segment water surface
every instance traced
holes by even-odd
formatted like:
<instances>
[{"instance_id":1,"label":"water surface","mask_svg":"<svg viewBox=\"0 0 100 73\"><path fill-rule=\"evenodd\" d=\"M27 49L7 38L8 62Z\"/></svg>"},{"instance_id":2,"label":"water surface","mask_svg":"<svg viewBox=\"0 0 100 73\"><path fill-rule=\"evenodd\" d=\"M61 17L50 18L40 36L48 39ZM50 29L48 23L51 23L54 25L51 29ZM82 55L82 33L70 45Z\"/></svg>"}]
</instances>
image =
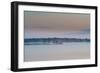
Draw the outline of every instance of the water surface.
<instances>
[{"instance_id":1,"label":"water surface","mask_svg":"<svg viewBox=\"0 0 100 73\"><path fill-rule=\"evenodd\" d=\"M67 42L67 43L50 45L24 45L24 61L28 61L26 62L31 61L42 61L57 60L64 60L79 59L86 59L90 58L90 43L88 42Z\"/></svg>"}]
</instances>

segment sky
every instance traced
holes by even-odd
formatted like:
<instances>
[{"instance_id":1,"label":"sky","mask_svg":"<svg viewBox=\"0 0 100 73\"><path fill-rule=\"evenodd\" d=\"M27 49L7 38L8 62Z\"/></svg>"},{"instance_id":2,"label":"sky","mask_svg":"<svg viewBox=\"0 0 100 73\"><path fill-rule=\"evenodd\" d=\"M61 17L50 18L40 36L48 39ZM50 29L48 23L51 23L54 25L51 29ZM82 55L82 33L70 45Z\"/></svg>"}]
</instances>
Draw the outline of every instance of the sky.
<instances>
[{"instance_id":1,"label":"sky","mask_svg":"<svg viewBox=\"0 0 100 73\"><path fill-rule=\"evenodd\" d=\"M80 37L89 38L90 36L89 34L90 30L90 14L71 13L67 13L51 12L45 12L29 11L24 11L24 32L25 38L44 37L69 37L82 38Z\"/></svg>"}]
</instances>

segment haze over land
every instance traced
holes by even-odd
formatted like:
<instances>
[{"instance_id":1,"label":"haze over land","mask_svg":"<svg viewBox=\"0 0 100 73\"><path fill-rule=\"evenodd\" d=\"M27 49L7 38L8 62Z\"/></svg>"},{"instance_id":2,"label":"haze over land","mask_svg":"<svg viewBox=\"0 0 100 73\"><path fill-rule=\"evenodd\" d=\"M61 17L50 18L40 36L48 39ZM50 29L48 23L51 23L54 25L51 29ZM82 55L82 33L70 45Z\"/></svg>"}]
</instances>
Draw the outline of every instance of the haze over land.
<instances>
[{"instance_id":1,"label":"haze over land","mask_svg":"<svg viewBox=\"0 0 100 73\"><path fill-rule=\"evenodd\" d=\"M24 21L25 25L25 34L24 32L25 38L39 38L43 37L41 38L47 38L45 37L50 38L52 37L65 38L63 37L68 38L90 38L90 15L88 14L71 13L62 13L46 12L38 12L30 11L26 11L24 12L25 18L24 17L25 23Z\"/></svg>"}]
</instances>

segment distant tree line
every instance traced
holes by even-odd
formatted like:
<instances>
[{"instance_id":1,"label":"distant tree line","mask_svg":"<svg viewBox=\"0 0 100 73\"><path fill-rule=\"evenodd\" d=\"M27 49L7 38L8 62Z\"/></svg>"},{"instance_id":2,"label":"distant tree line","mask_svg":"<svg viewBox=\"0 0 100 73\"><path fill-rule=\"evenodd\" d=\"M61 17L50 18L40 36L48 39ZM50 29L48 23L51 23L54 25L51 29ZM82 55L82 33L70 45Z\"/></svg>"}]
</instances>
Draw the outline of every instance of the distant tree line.
<instances>
[{"instance_id":1,"label":"distant tree line","mask_svg":"<svg viewBox=\"0 0 100 73\"><path fill-rule=\"evenodd\" d=\"M85 39L73 38L31 38L29 39L24 39L24 42L41 42L54 43L59 43L60 44L64 42L90 42L90 39L84 38Z\"/></svg>"}]
</instances>

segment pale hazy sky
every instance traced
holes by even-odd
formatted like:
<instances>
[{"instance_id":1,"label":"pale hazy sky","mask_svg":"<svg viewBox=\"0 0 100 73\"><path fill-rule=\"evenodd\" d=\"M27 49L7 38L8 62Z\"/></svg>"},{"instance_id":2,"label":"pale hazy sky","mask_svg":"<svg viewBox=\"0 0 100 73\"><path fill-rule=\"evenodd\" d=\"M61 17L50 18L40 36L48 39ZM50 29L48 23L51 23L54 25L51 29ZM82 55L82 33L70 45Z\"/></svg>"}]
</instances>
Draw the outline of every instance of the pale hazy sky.
<instances>
[{"instance_id":1,"label":"pale hazy sky","mask_svg":"<svg viewBox=\"0 0 100 73\"><path fill-rule=\"evenodd\" d=\"M28 11L24 11L24 17L25 33L25 37L34 35L35 33L37 36L37 33L41 35L42 35L41 33L51 34L54 33L54 34L61 33L74 32L72 31L76 32L79 31L77 32L84 30L90 29L90 14L86 14L72 13L57 13L51 12L53 13L49 12L40 12Z\"/></svg>"}]
</instances>

